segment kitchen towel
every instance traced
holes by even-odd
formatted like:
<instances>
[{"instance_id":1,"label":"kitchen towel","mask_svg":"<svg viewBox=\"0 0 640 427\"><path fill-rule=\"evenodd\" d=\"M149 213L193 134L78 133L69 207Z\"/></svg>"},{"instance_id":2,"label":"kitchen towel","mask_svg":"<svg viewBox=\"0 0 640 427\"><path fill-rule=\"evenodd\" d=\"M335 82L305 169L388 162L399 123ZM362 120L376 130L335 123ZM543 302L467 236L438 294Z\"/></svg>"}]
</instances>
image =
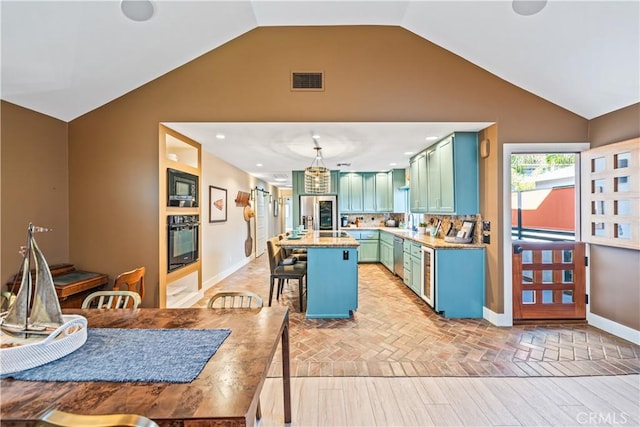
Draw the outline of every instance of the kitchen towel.
<instances>
[{"instance_id":1,"label":"kitchen towel","mask_svg":"<svg viewBox=\"0 0 640 427\"><path fill-rule=\"evenodd\" d=\"M18 380L39 381L61 381L155 382L186 383L193 381L226 338L231 334L230 329L140 329L89 328L87 340L83 346L65 357L35 368L7 375Z\"/></svg>"}]
</instances>

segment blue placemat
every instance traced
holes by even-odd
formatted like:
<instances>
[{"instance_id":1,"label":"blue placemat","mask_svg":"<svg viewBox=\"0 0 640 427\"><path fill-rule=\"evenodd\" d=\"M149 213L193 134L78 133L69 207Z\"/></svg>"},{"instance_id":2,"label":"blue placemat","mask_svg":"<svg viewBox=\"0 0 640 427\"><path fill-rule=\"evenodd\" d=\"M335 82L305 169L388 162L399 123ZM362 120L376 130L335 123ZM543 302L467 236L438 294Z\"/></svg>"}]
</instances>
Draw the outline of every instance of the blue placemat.
<instances>
[{"instance_id":1,"label":"blue placemat","mask_svg":"<svg viewBox=\"0 0 640 427\"><path fill-rule=\"evenodd\" d=\"M5 376L20 380L39 381L98 381L121 382L156 382L187 383L195 379L208 361L231 332L229 329L135 329L89 328L87 341L83 346L65 357L41 366Z\"/></svg>"}]
</instances>

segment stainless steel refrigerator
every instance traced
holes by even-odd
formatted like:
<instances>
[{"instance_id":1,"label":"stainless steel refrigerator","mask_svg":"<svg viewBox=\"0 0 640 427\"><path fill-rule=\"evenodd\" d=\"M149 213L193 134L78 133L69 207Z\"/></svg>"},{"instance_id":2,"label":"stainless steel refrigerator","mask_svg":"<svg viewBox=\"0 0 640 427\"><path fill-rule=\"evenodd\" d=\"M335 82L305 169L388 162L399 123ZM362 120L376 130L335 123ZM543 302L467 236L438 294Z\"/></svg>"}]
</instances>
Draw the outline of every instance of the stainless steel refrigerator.
<instances>
[{"instance_id":1,"label":"stainless steel refrigerator","mask_svg":"<svg viewBox=\"0 0 640 427\"><path fill-rule=\"evenodd\" d=\"M330 196L325 195L321 196L300 196L300 224L304 225L305 229L322 230L338 230L337 205L337 196Z\"/></svg>"}]
</instances>

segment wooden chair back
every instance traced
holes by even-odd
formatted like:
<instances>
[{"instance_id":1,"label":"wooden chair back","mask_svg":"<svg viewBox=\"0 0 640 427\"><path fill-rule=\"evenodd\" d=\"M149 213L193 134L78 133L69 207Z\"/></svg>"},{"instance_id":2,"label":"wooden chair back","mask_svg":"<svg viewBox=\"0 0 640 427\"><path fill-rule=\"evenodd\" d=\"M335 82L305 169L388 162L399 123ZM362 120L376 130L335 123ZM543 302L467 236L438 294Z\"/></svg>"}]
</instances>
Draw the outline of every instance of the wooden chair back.
<instances>
[{"instance_id":1,"label":"wooden chair back","mask_svg":"<svg viewBox=\"0 0 640 427\"><path fill-rule=\"evenodd\" d=\"M113 290L130 291L138 293L142 299L144 296L144 278L146 271L146 267L141 267L133 270L122 273L116 277L114 283Z\"/></svg>"},{"instance_id":2,"label":"wooden chair back","mask_svg":"<svg viewBox=\"0 0 640 427\"><path fill-rule=\"evenodd\" d=\"M269 260L271 274L275 273L275 269L279 264L279 262L283 260L282 248L276 245L277 238L273 238L268 240L267 241L267 248Z\"/></svg>"},{"instance_id":3,"label":"wooden chair back","mask_svg":"<svg viewBox=\"0 0 640 427\"><path fill-rule=\"evenodd\" d=\"M137 309L141 302L141 298L138 293L130 291L99 291L90 294L85 298L82 304L83 309L89 308L108 309Z\"/></svg>"},{"instance_id":4,"label":"wooden chair back","mask_svg":"<svg viewBox=\"0 0 640 427\"><path fill-rule=\"evenodd\" d=\"M263 302L260 296L252 292L244 291L230 291L226 292L220 292L213 295L208 302L208 308L253 308L259 308L263 306ZM214 305L218 300L220 301L219 305Z\"/></svg>"}]
</instances>

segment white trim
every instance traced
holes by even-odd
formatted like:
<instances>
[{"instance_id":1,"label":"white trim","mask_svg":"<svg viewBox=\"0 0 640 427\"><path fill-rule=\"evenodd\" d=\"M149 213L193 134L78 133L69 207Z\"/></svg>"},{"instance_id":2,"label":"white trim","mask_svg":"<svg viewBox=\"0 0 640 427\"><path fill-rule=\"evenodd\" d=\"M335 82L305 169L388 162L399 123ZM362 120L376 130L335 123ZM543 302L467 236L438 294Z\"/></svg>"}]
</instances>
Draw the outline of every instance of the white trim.
<instances>
[{"instance_id":1,"label":"white trim","mask_svg":"<svg viewBox=\"0 0 640 427\"><path fill-rule=\"evenodd\" d=\"M511 237L511 155L515 153L578 153L590 148L590 143L505 143L503 146L503 259L504 273L504 309L503 326L511 326L513 322L512 295L512 273L511 252L512 248ZM577 230L581 227L578 225Z\"/></svg>"},{"instance_id":2,"label":"white trim","mask_svg":"<svg viewBox=\"0 0 640 427\"><path fill-rule=\"evenodd\" d=\"M221 281L235 272L252 261L254 257L248 257L235 264L204 282L202 289L205 292Z\"/></svg>"},{"instance_id":3,"label":"white trim","mask_svg":"<svg viewBox=\"0 0 640 427\"><path fill-rule=\"evenodd\" d=\"M483 309L483 318L491 323L496 326L504 326L508 327L512 326L511 319L506 318L505 314L496 313L485 306Z\"/></svg>"},{"instance_id":4,"label":"white trim","mask_svg":"<svg viewBox=\"0 0 640 427\"><path fill-rule=\"evenodd\" d=\"M631 328L590 312L587 315L587 320L590 325L596 327L614 335L629 341L637 345L640 345L640 331Z\"/></svg>"}]
</instances>

